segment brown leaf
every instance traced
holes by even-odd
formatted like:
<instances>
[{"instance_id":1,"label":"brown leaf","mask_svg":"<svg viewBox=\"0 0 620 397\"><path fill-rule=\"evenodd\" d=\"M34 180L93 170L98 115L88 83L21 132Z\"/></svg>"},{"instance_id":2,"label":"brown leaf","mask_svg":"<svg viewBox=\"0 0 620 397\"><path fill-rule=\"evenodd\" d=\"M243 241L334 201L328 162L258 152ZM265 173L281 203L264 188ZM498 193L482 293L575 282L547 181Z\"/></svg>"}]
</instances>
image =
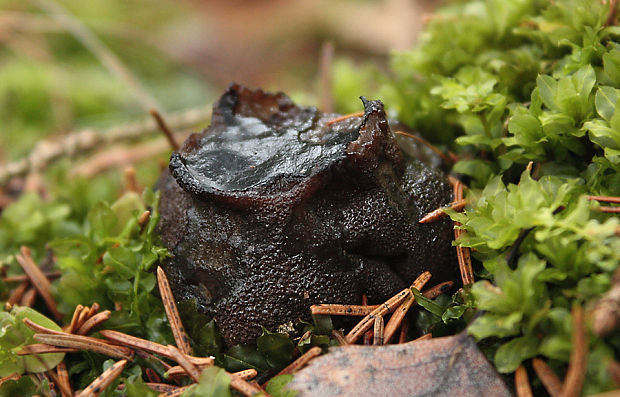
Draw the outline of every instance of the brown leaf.
<instances>
[{"instance_id":1,"label":"brown leaf","mask_svg":"<svg viewBox=\"0 0 620 397\"><path fill-rule=\"evenodd\" d=\"M298 397L318 396L325 397L346 395L365 396L378 396L385 395L388 390L390 396L476 395L487 397L496 396L511 396L511 393L493 367L479 350L473 339L464 333L453 336L380 347L354 345L332 348L327 355L314 359L306 368L298 372L288 387L299 392Z\"/></svg>"}]
</instances>

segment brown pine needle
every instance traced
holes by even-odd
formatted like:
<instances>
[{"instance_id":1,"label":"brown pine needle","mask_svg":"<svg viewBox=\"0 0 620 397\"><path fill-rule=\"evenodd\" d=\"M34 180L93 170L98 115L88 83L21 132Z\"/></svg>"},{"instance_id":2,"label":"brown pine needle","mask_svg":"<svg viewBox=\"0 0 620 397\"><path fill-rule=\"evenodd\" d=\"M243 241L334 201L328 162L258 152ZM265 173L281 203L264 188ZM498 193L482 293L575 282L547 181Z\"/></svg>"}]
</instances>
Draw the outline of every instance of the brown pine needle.
<instances>
[{"instance_id":1,"label":"brown pine needle","mask_svg":"<svg viewBox=\"0 0 620 397\"><path fill-rule=\"evenodd\" d=\"M175 390L180 389L178 386L168 384L164 383L146 382L145 385L150 389L160 393L164 393ZM183 391L186 390L184 387Z\"/></svg>"},{"instance_id":2,"label":"brown pine needle","mask_svg":"<svg viewBox=\"0 0 620 397\"><path fill-rule=\"evenodd\" d=\"M185 371L195 382L199 382L200 374L201 373L195 365L191 363L185 355L176 347L168 344L167 349L168 347L170 357L180 365Z\"/></svg>"},{"instance_id":3,"label":"brown pine needle","mask_svg":"<svg viewBox=\"0 0 620 397\"><path fill-rule=\"evenodd\" d=\"M66 332L71 334L74 333L77 328L77 324L78 320L83 308L84 308L82 304L78 304L74 310L73 316L71 321L68 327L66 328Z\"/></svg>"},{"instance_id":4,"label":"brown pine needle","mask_svg":"<svg viewBox=\"0 0 620 397\"><path fill-rule=\"evenodd\" d=\"M71 387L70 380L66 365L64 361L63 361L56 366L57 382L62 394L62 397L73 397L73 392Z\"/></svg>"},{"instance_id":5,"label":"brown pine needle","mask_svg":"<svg viewBox=\"0 0 620 397\"><path fill-rule=\"evenodd\" d=\"M31 287L24 293L21 299L20 304L21 306L25 306L30 307L33 305L36 299L37 293L36 289L35 289Z\"/></svg>"},{"instance_id":6,"label":"brown pine needle","mask_svg":"<svg viewBox=\"0 0 620 397\"><path fill-rule=\"evenodd\" d=\"M21 250L22 255L16 255L16 259L30 280L32 284L37 290L45 302L48 308L52 314L55 320L60 321L64 316L58 311L56 303L51 294L51 285L49 281L32 259L30 249L22 245Z\"/></svg>"},{"instance_id":7,"label":"brown pine needle","mask_svg":"<svg viewBox=\"0 0 620 397\"><path fill-rule=\"evenodd\" d=\"M533 397L533 395L529 381L527 371L523 365L521 364L517 369L515 373L515 385L516 393L518 397Z\"/></svg>"},{"instance_id":8,"label":"brown pine needle","mask_svg":"<svg viewBox=\"0 0 620 397\"><path fill-rule=\"evenodd\" d=\"M137 180L135 168L130 166L124 169L124 181L125 191L138 193L142 191Z\"/></svg>"},{"instance_id":9,"label":"brown pine needle","mask_svg":"<svg viewBox=\"0 0 620 397\"><path fill-rule=\"evenodd\" d=\"M255 378L258 374L258 372L254 369L247 369L245 370L244 370L232 373L231 375L238 377L245 380L249 380Z\"/></svg>"},{"instance_id":10,"label":"brown pine needle","mask_svg":"<svg viewBox=\"0 0 620 397\"><path fill-rule=\"evenodd\" d=\"M337 117L326 122L326 126L330 126L334 124L351 118L358 117L362 117L364 116L364 112L356 112L358 113L353 113Z\"/></svg>"},{"instance_id":11,"label":"brown pine needle","mask_svg":"<svg viewBox=\"0 0 620 397\"><path fill-rule=\"evenodd\" d=\"M415 300L413 293L410 293L404 301L396 310L388 322L385 328L383 336L384 343L389 343L392 338L395 334L398 329L401 325L405 317ZM419 283L423 282L422 287L430 278L430 272L428 277L425 281L423 280Z\"/></svg>"},{"instance_id":12,"label":"brown pine needle","mask_svg":"<svg viewBox=\"0 0 620 397\"><path fill-rule=\"evenodd\" d=\"M369 346L367 345L371 345L373 341L373 338L374 334L372 329L370 330L368 330L365 334L364 332L363 344Z\"/></svg>"},{"instance_id":13,"label":"brown pine needle","mask_svg":"<svg viewBox=\"0 0 620 397\"><path fill-rule=\"evenodd\" d=\"M156 383L162 383L162 380L155 370L154 370L151 368L147 368L145 371L145 373L149 382Z\"/></svg>"},{"instance_id":14,"label":"brown pine needle","mask_svg":"<svg viewBox=\"0 0 620 397\"><path fill-rule=\"evenodd\" d=\"M29 280L25 280L18 286L12 291L7 301L7 303L10 307L21 302L24 294L28 289L30 285L30 284Z\"/></svg>"},{"instance_id":15,"label":"brown pine needle","mask_svg":"<svg viewBox=\"0 0 620 397\"><path fill-rule=\"evenodd\" d=\"M379 345L379 346L384 344L384 321L383 317L379 315L375 319L374 323L373 336L373 345Z\"/></svg>"},{"instance_id":16,"label":"brown pine needle","mask_svg":"<svg viewBox=\"0 0 620 397\"><path fill-rule=\"evenodd\" d=\"M538 377L551 397L558 397L561 395L562 387L562 383L555 373L553 371L547 364L546 362L538 358L534 358L532 361L532 366Z\"/></svg>"},{"instance_id":17,"label":"brown pine needle","mask_svg":"<svg viewBox=\"0 0 620 397\"><path fill-rule=\"evenodd\" d=\"M466 200L458 200L460 201L455 201L445 206L434 210L422 217L419 221L419 223L430 223L435 221L447 215L445 210L449 208L455 211L460 211L464 208L466 204Z\"/></svg>"},{"instance_id":18,"label":"brown pine needle","mask_svg":"<svg viewBox=\"0 0 620 397\"><path fill-rule=\"evenodd\" d=\"M436 154L447 164L453 164L454 162L450 157L445 154L440 150L425 139L416 135L407 133L403 131L396 131L393 133L400 135L413 139L432 150Z\"/></svg>"},{"instance_id":19,"label":"brown pine needle","mask_svg":"<svg viewBox=\"0 0 620 397\"><path fill-rule=\"evenodd\" d=\"M143 350L152 353L158 354L165 357L169 357L169 351L165 346L145 339L139 338L113 330L101 330L99 333L107 339L119 344L135 349Z\"/></svg>"},{"instance_id":20,"label":"brown pine needle","mask_svg":"<svg viewBox=\"0 0 620 397\"><path fill-rule=\"evenodd\" d=\"M374 310L378 308L378 305L369 306L363 305L355 305L333 304L318 304L310 306L311 313L314 315L329 315L352 316L365 316L369 314Z\"/></svg>"},{"instance_id":21,"label":"brown pine needle","mask_svg":"<svg viewBox=\"0 0 620 397\"><path fill-rule=\"evenodd\" d=\"M587 367L588 341L586 332L583 308L579 306L575 306L572 311L573 323L572 345L573 349L571 353L570 361L563 385L561 397L576 397L580 395L585 377Z\"/></svg>"},{"instance_id":22,"label":"brown pine needle","mask_svg":"<svg viewBox=\"0 0 620 397\"><path fill-rule=\"evenodd\" d=\"M94 302L89 311L87 317L89 319L98 313L100 309L100 305L96 302Z\"/></svg>"},{"instance_id":23,"label":"brown pine needle","mask_svg":"<svg viewBox=\"0 0 620 397\"><path fill-rule=\"evenodd\" d=\"M23 319L24 324L33 330L38 333L46 334L61 335L67 335L65 332L54 330L40 325L27 318Z\"/></svg>"},{"instance_id":24,"label":"brown pine needle","mask_svg":"<svg viewBox=\"0 0 620 397\"><path fill-rule=\"evenodd\" d=\"M82 308L81 312L79 313L78 318L76 324L76 330L81 328L80 327L86 322L90 313L90 308L87 306Z\"/></svg>"},{"instance_id":25,"label":"brown pine needle","mask_svg":"<svg viewBox=\"0 0 620 397\"><path fill-rule=\"evenodd\" d=\"M101 340L94 338L85 336L66 334L68 335L35 334L34 339L42 343L62 347L75 348L81 350L88 350L115 358L131 360L133 359L133 352L129 349L122 346L112 345Z\"/></svg>"},{"instance_id":26,"label":"brown pine needle","mask_svg":"<svg viewBox=\"0 0 620 397\"><path fill-rule=\"evenodd\" d=\"M600 212L609 213L620 213L620 206L601 206L597 208Z\"/></svg>"},{"instance_id":27,"label":"brown pine needle","mask_svg":"<svg viewBox=\"0 0 620 397\"><path fill-rule=\"evenodd\" d=\"M176 343L181 352L187 355L191 355L191 348L188 337L182 324L178 310L167 278L162 268L158 266L157 271L157 276L159 289L164 306L173 334Z\"/></svg>"},{"instance_id":28,"label":"brown pine needle","mask_svg":"<svg viewBox=\"0 0 620 397\"><path fill-rule=\"evenodd\" d=\"M178 376L187 375L187 373L184 368L179 365L169 368L166 372L166 377L174 377ZM213 365L213 361L209 363L200 363L202 364L193 363L199 370L203 370L205 368ZM192 361L190 358L190 362Z\"/></svg>"},{"instance_id":29,"label":"brown pine needle","mask_svg":"<svg viewBox=\"0 0 620 397\"><path fill-rule=\"evenodd\" d=\"M79 350L75 348L59 347L47 344L33 344L24 346L21 350L16 353L18 355L34 355L50 353L72 353L79 352Z\"/></svg>"},{"instance_id":30,"label":"brown pine needle","mask_svg":"<svg viewBox=\"0 0 620 397\"><path fill-rule=\"evenodd\" d=\"M402 322L400 330L399 338L399 342L397 343L405 343L407 339L408 333L409 324L408 323L407 315L405 315L405 317Z\"/></svg>"},{"instance_id":31,"label":"brown pine needle","mask_svg":"<svg viewBox=\"0 0 620 397\"><path fill-rule=\"evenodd\" d=\"M86 335L91 332L91 330L109 319L111 315L111 311L107 310L103 312L96 314L91 317L75 332L79 335Z\"/></svg>"},{"instance_id":32,"label":"brown pine needle","mask_svg":"<svg viewBox=\"0 0 620 397\"><path fill-rule=\"evenodd\" d=\"M321 354L323 350L319 346L315 346L310 349L290 364L279 372L276 376L287 374L292 374L304 367L313 359Z\"/></svg>"},{"instance_id":33,"label":"brown pine needle","mask_svg":"<svg viewBox=\"0 0 620 397\"><path fill-rule=\"evenodd\" d=\"M432 333L427 333L415 339L410 342L411 343L427 340L432 339Z\"/></svg>"},{"instance_id":34,"label":"brown pine needle","mask_svg":"<svg viewBox=\"0 0 620 397\"><path fill-rule=\"evenodd\" d=\"M473 265L472 265L469 248L458 245L456 247L457 256L463 285L466 286L474 283ZM451 179L453 186L453 192L454 200L457 201L463 200L463 185L460 181ZM464 232L463 230L458 228L461 224L455 221L454 235L455 233L455 240L459 238Z\"/></svg>"},{"instance_id":35,"label":"brown pine needle","mask_svg":"<svg viewBox=\"0 0 620 397\"><path fill-rule=\"evenodd\" d=\"M14 282L18 282L29 281L29 279L27 275L15 275L11 276L7 276L2 278L2 281L6 283ZM43 272L44 276L49 279L55 279L60 277L60 272Z\"/></svg>"},{"instance_id":36,"label":"brown pine needle","mask_svg":"<svg viewBox=\"0 0 620 397\"><path fill-rule=\"evenodd\" d=\"M347 341L351 344L356 342L361 336L373 326L374 320L377 316L384 316L389 313L392 313L396 307L402 303L411 293L410 288L406 288L385 302L372 312L361 320L349 333L346 337ZM412 287L420 290L430 278L431 274L428 272L424 272L416 279L412 285Z\"/></svg>"},{"instance_id":37,"label":"brown pine needle","mask_svg":"<svg viewBox=\"0 0 620 397\"><path fill-rule=\"evenodd\" d=\"M189 386L178 387L172 390L159 394L158 397L177 397L182 395L188 388L192 386L193 385L187 385Z\"/></svg>"},{"instance_id":38,"label":"brown pine needle","mask_svg":"<svg viewBox=\"0 0 620 397\"><path fill-rule=\"evenodd\" d=\"M251 397L257 395L268 397L273 397L267 393L259 386L251 383L239 377L229 374L231 378L230 387L247 397Z\"/></svg>"},{"instance_id":39,"label":"brown pine needle","mask_svg":"<svg viewBox=\"0 0 620 397\"><path fill-rule=\"evenodd\" d=\"M620 204L620 197L614 196L598 196L590 195L586 197L589 200L604 201L602 202L616 203Z\"/></svg>"},{"instance_id":40,"label":"brown pine needle","mask_svg":"<svg viewBox=\"0 0 620 397\"><path fill-rule=\"evenodd\" d=\"M77 397L96 397L112 383L122 372L127 363L127 360L120 360L114 364L109 368L105 371L81 392Z\"/></svg>"},{"instance_id":41,"label":"brown pine needle","mask_svg":"<svg viewBox=\"0 0 620 397\"><path fill-rule=\"evenodd\" d=\"M446 292L452 288L454 284L455 283L451 281L447 281L439 284L435 286L430 288L422 293L423 296L429 299L434 299L440 295Z\"/></svg>"},{"instance_id":42,"label":"brown pine needle","mask_svg":"<svg viewBox=\"0 0 620 397\"><path fill-rule=\"evenodd\" d=\"M340 346L348 345L347 341L342 332L342 331L333 329L335 330L332 330L332 336L334 336L338 342Z\"/></svg>"},{"instance_id":43,"label":"brown pine needle","mask_svg":"<svg viewBox=\"0 0 620 397\"><path fill-rule=\"evenodd\" d=\"M180 147L173 133L168 126L159 112L154 108L149 110L150 115L153 117L161 131L163 132L167 139L171 147L174 151L178 151Z\"/></svg>"},{"instance_id":44,"label":"brown pine needle","mask_svg":"<svg viewBox=\"0 0 620 397\"><path fill-rule=\"evenodd\" d=\"M21 377L21 375L17 372L1 378L0 379L0 385L1 385L7 381L14 380L19 380Z\"/></svg>"}]
</instances>

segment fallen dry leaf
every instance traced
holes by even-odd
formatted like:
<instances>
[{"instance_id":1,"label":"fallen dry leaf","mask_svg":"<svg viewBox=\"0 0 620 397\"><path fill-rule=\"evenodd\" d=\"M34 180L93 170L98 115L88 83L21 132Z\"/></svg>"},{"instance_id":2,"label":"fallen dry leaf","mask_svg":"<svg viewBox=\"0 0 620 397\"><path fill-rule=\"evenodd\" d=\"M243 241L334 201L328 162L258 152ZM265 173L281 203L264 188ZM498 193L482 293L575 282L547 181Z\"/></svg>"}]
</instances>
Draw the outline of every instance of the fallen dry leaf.
<instances>
[{"instance_id":1,"label":"fallen dry leaf","mask_svg":"<svg viewBox=\"0 0 620 397\"><path fill-rule=\"evenodd\" d=\"M288 387L299 392L298 397L320 396L324 397L348 395L377 397L382 395L399 396L438 396L443 395L458 396L511 396L511 393L493 367L476 346L474 340L464 333L453 336L395 345L378 346L362 346L354 345L332 348L329 353L312 361L307 367L296 374Z\"/></svg>"}]
</instances>

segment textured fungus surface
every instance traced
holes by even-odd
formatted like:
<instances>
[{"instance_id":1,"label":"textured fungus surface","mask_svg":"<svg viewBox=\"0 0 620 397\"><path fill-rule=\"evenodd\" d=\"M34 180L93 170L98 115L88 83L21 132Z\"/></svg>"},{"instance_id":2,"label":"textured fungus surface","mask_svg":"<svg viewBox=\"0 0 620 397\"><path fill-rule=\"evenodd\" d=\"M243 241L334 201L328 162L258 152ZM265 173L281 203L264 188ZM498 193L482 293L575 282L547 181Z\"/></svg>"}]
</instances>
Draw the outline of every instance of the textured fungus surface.
<instances>
[{"instance_id":1,"label":"textured fungus surface","mask_svg":"<svg viewBox=\"0 0 620 397\"><path fill-rule=\"evenodd\" d=\"M309 306L316 303L358 303L363 292L375 303L386 299L409 284L424 270L432 271L435 282L455 273L450 220L422 225L417 222L424 214L451 201L451 188L443 173L403 154L395 142L380 101L364 101L365 116L327 125L336 115L296 106L285 94L269 94L232 85L215 106L211 126L202 133L192 135L180 150L172 155L169 168L158 184L161 194L159 229L164 243L174 255L165 265L177 299L195 298L201 310L214 317L228 344L252 342L260 333L260 325L270 329L300 318L309 319Z\"/></svg>"}]
</instances>

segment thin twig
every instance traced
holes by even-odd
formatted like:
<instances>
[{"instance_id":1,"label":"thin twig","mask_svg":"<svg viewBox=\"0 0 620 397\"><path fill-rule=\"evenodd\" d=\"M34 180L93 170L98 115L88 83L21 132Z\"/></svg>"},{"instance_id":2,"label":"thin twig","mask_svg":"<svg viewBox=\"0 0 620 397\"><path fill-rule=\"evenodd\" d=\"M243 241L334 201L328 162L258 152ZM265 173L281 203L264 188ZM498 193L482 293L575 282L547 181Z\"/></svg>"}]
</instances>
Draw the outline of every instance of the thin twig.
<instances>
[{"instance_id":1,"label":"thin twig","mask_svg":"<svg viewBox=\"0 0 620 397\"><path fill-rule=\"evenodd\" d=\"M363 318L349 333L346 338L349 343L354 343L368 330L373 326L375 317L380 316L384 316L389 313L393 312L395 308L403 302L411 292L410 288L406 288L382 304L370 314ZM424 284L430 279L431 275L429 272L424 272L413 283L412 288L421 289Z\"/></svg>"},{"instance_id":2,"label":"thin twig","mask_svg":"<svg viewBox=\"0 0 620 397\"><path fill-rule=\"evenodd\" d=\"M572 345L573 349L571 353L570 361L562 389L561 397L576 397L580 395L585 378L588 349L588 340L586 332L583 308L579 306L575 306L572 311L573 323Z\"/></svg>"},{"instance_id":3,"label":"thin twig","mask_svg":"<svg viewBox=\"0 0 620 397\"><path fill-rule=\"evenodd\" d=\"M533 395L529 381L526 368L521 364L517 369L515 373L515 386L516 392L518 397L533 397Z\"/></svg>"},{"instance_id":4,"label":"thin twig","mask_svg":"<svg viewBox=\"0 0 620 397\"><path fill-rule=\"evenodd\" d=\"M56 303L51 294L51 284L39 268L34 262L31 256L30 249L22 245L21 250L22 255L16 255L16 259L28 277L43 299L54 318L58 321L62 320L63 316L58 310Z\"/></svg>"},{"instance_id":5,"label":"thin twig","mask_svg":"<svg viewBox=\"0 0 620 397\"><path fill-rule=\"evenodd\" d=\"M465 200L460 200L451 203L443 207L434 210L423 216L419 221L419 223L430 223L436 221L448 214L444 211L447 209L451 209L455 211L461 211L465 206L467 204Z\"/></svg>"},{"instance_id":6,"label":"thin twig","mask_svg":"<svg viewBox=\"0 0 620 397\"><path fill-rule=\"evenodd\" d=\"M384 321L383 317L379 315L379 316L375 317L373 333L373 345L383 345L384 343Z\"/></svg>"},{"instance_id":7,"label":"thin twig","mask_svg":"<svg viewBox=\"0 0 620 397\"><path fill-rule=\"evenodd\" d=\"M456 249L459 266L461 274L462 282L464 286L473 284L474 280L473 267L470 254L470 249L457 244ZM453 191L454 201L459 201L463 199L463 184L459 181L457 179L453 185ZM462 226L459 222L455 222L455 226L454 230L455 240L459 238L459 237L466 232L458 227Z\"/></svg>"},{"instance_id":8,"label":"thin twig","mask_svg":"<svg viewBox=\"0 0 620 397\"><path fill-rule=\"evenodd\" d=\"M87 350L116 358L131 360L133 359L133 353L129 348L109 344L99 339L84 336L74 335L62 335L40 334L34 334L34 339L45 344L48 344L56 346L75 348L81 350Z\"/></svg>"},{"instance_id":9,"label":"thin twig","mask_svg":"<svg viewBox=\"0 0 620 397\"><path fill-rule=\"evenodd\" d=\"M538 358L534 358L532 361L532 366L538 377L551 397L558 397L561 395L562 387L562 382L553 371L547 364L546 362Z\"/></svg>"},{"instance_id":10,"label":"thin twig","mask_svg":"<svg viewBox=\"0 0 620 397\"><path fill-rule=\"evenodd\" d=\"M355 305L333 304L318 304L310 306L311 313L314 315L328 315L351 316L365 316L369 314L374 310L378 308L378 305L364 306L366 305Z\"/></svg>"},{"instance_id":11,"label":"thin twig","mask_svg":"<svg viewBox=\"0 0 620 397\"><path fill-rule=\"evenodd\" d=\"M97 396L107 388L122 372L127 363L127 360L120 360L112 365L111 367L106 370L97 378L80 393L77 397L93 397Z\"/></svg>"},{"instance_id":12,"label":"thin twig","mask_svg":"<svg viewBox=\"0 0 620 397\"><path fill-rule=\"evenodd\" d=\"M332 70L334 51L334 45L330 40L322 44L320 53L319 72L319 78L321 90L320 91L320 100L321 110L326 113L330 113L333 112Z\"/></svg>"},{"instance_id":13,"label":"thin twig","mask_svg":"<svg viewBox=\"0 0 620 397\"><path fill-rule=\"evenodd\" d=\"M167 124L159 112L154 108L150 108L149 112L156 122L160 130L163 132L171 147L174 151L178 151L180 147L179 143L177 142L175 137L172 131Z\"/></svg>"},{"instance_id":14,"label":"thin twig","mask_svg":"<svg viewBox=\"0 0 620 397\"><path fill-rule=\"evenodd\" d=\"M191 355L191 348L188 337L183 326L170 286L167 278L162 268L158 266L157 271L157 276L159 289L164 306L172 331L176 343L181 352L187 355Z\"/></svg>"}]
</instances>

